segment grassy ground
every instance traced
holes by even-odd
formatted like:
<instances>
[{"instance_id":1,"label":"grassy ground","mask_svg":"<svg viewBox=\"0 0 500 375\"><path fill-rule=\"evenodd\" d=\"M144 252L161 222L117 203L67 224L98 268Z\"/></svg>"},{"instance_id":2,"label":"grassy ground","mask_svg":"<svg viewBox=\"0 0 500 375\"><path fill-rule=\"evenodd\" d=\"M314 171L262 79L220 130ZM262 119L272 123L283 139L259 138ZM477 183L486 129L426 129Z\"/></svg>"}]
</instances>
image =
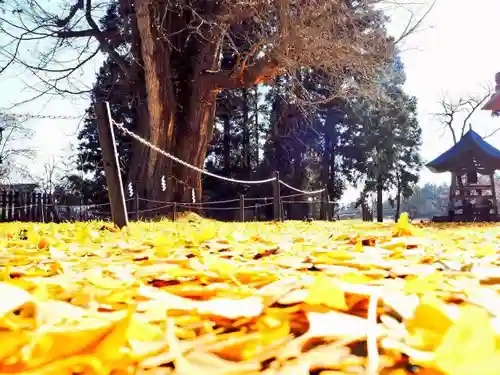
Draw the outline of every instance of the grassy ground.
<instances>
[{"instance_id":1,"label":"grassy ground","mask_svg":"<svg viewBox=\"0 0 500 375\"><path fill-rule=\"evenodd\" d=\"M103 223L86 223L62 225L13 223L0 225L0 341L0 374L222 374L411 374L496 375L500 358L500 309L498 257L500 232L494 225L436 225L412 226L404 218L397 224L379 224L358 222L218 223L189 215L177 222L133 223L121 232Z\"/></svg>"}]
</instances>

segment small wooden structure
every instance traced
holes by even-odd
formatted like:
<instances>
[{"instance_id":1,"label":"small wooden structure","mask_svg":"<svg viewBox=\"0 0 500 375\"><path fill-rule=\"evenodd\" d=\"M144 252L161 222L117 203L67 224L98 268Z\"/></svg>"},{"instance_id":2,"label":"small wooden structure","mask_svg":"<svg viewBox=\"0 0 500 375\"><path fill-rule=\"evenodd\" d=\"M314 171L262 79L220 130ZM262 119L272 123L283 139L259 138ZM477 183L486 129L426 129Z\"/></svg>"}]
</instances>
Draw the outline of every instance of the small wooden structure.
<instances>
[{"instance_id":1,"label":"small wooden structure","mask_svg":"<svg viewBox=\"0 0 500 375\"><path fill-rule=\"evenodd\" d=\"M441 217L435 217L433 221L458 221L462 222L473 221L498 221L498 210L495 189L494 172L500 168L500 151L488 143L475 132L471 128L461 139L458 143L440 156L426 165L432 171L436 173L451 172L452 176L449 198L448 215Z\"/></svg>"}]
</instances>

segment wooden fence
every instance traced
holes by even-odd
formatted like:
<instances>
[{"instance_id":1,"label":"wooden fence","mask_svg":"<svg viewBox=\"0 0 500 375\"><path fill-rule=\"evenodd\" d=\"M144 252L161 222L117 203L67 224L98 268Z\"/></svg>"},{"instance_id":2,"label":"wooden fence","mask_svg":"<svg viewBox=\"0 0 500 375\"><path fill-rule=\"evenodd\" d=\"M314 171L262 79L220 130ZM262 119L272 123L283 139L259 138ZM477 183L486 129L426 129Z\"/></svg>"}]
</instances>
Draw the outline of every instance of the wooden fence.
<instances>
[{"instance_id":1,"label":"wooden fence","mask_svg":"<svg viewBox=\"0 0 500 375\"><path fill-rule=\"evenodd\" d=\"M0 194L0 221L4 222L19 221L56 221L57 217L57 214L54 209L54 200L52 195L39 193L25 192L2 191Z\"/></svg>"},{"instance_id":2,"label":"wooden fence","mask_svg":"<svg viewBox=\"0 0 500 375\"><path fill-rule=\"evenodd\" d=\"M234 199L222 201L213 201L202 203L184 203L153 201L136 197L126 200L127 215L129 220L153 220L164 217L176 220L177 215L189 211L197 212L204 217L226 221L251 221L272 220L274 207L273 198L246 198L242 195L239 199ZM59 204L66 201L50 194L0 191L0 222L26 221L33 222L52 222L102 220L111 220L110 203L96 204ZM328 220L335 215L335 210L329 201L294 201L289 199L302 194L281 197L279 210L284 219L301 220L307 218ZM325 204L326 217L322 217L321 208Z\"/></svg>"}]
</instances>

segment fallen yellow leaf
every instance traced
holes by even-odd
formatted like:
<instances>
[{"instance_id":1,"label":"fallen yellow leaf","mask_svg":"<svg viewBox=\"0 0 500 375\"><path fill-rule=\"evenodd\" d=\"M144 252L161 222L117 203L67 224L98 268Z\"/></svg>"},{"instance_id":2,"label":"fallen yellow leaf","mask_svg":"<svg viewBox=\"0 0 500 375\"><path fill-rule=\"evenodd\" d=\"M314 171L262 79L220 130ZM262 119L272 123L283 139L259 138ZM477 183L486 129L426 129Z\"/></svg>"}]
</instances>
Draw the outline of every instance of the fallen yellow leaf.
<instances>
[{"instance_id":1,"label":"fallen yellow leaf","mask_svg":"<svg viewBox=\"0 0 500 375\"><path fill-rule=\"evenodd\" d=\"M308 294L304 302L311 305L324 305L334 309L343 311L347 310L347 306L344 292L334 280L327 277L321 276L315 278L311 286L309 287Z\"/></svg>"},{"instance_id":2,"label":"fallen yellow leaf","mask_svg":"<svg viewBox=\"0 0 500 375\"><path fill-rule=\"evenodd\" d=\"M498 365L500 362L500 353L496 347L496 340L495 336L488 313L484 310L475 306L466 306L462 308L459 320L447 331L440 345L435 352L436 357L434 362L437 369L448 375L495 375L499 374Z\"/></svg>"},{"instance_id":3,"label":"fallen yellow leaf","mask_svg":"<svg viewBox=\"0 0 500 375\"><path fill-rule=\"evenodd\" d=\"M421 350L433 350L440 344L443 337L453 323L451 318L447 314L443 302L432 296L424 296L415 311L414 316L407 323L407 328L412 335L411 342L411 346L415 347Z\"/></svg>"}]
</instances>

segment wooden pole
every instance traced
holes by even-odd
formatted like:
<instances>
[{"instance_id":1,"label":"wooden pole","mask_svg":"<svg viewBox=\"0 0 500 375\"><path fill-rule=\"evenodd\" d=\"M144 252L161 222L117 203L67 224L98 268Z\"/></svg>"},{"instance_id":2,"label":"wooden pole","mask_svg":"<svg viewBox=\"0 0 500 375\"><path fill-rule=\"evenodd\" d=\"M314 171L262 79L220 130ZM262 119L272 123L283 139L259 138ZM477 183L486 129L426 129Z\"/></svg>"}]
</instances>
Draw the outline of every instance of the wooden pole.
<instances>
[{"instance_id":1,"label":"wooden pole","mask_svg":"<svg viewBox=\"0 0 500 375\"><path fill-rule=\"evenodd\" d=\"M139 221L140 219L140 202L139 197L137 189L135 192L135 203L136 217L136 221Z\"/></svg>"},{"instance_id":2,"label":"wooden pole","mask_svg":"<svg viewBox=\"0 0 500 375\"><path fill-rule=\"evenodd\" d=\"M241 194L240 197L240 220L241 222L245 222L245 198L244 194Z\"/></svg>"},{"instance_id":3,"label":"wooden pole","mask_svg":"<svg viewBox=\"0 0 500 375\"><path fill-rule=\"evenodd\" d=\"M454 199L456 191L457 180L457 176L456 174L452 172L450 187L449 193L448 212L448 220L452 220L452 219L455 215L455 201ZM463 189L460 190L460 195L465 195L465 193Z\"/></svg>"},{"instance_id":4,"label":"wooden pole","mask_svg":"<svg viewBox=\"0 0 500 375\"><path fill-rule=\"evenodd\" d=\"M495 221L497 220L498 214L498 209L496 193L495 186L495 181L494 174L492 173L489 175L491 188L492 201L494 212Z\"/></svg>"},{"instance_id":5,"label":"wooden pole","mask_svg":"<svg viewBox=\"0 0 500 375\"><path fill-rule=\"evenodd\" d=\"M103 163L108 190L111 208L112 219L116 226L122 228L128 225L127 211L125 201L123 185L119 167L118 158L112 121L110 112L109 103L102 102L96 105L96 113L98 120L99 140L102 152Z\"/></svg>"},{"instance_id":6,"label":"wooden pole","mask_svg":"<svg viewBox=\"0 0 500 375\"><path fill-rule=\"evenodd\" d=\"M280 172L276 171L274 173L275 179L273 182L273 202L274 220L279 221L283 220L282 219L281 212L280 186L279 177L279 173Z\"/></svg>"}]
</instances>

